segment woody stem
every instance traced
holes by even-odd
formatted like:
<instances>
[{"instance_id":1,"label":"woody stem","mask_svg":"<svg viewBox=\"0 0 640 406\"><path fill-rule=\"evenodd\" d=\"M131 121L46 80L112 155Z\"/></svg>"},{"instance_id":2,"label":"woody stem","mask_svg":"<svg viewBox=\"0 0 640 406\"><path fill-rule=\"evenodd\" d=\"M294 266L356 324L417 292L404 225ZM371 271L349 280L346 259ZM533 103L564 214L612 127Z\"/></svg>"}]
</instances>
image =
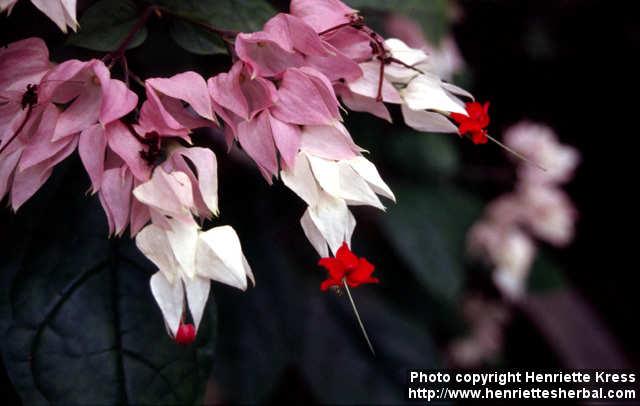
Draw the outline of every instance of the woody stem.
<instances>
[{"instance_id":1,"label":"woody stem","mask_svg":"<svg viewBox=\"0 0 640 406\"><path fill-rule=\"evenodd\" d=\"M345 277L343 277L342 281L355 315L360 328L371 352L375 357L375 352L371 342L365 328L358 311L355 303L353 299L348 285Z\"/></svg>"},{"instance_id":2,"label":"woody stem","mask_svg":"<svg viewBox=\"0 0 640 406\"><path fill-rule=\"evenodd\" d=\"M154 5L148 5L145 9L127 35L122 41L116 50L108 54L103 58L103 62L110 60L114 61L121 58L124 54L127 48L133 40L135 36L145 25L147 21L151 15L154 11L158 10L158 7Z\"/></svg>"}]
</instances>

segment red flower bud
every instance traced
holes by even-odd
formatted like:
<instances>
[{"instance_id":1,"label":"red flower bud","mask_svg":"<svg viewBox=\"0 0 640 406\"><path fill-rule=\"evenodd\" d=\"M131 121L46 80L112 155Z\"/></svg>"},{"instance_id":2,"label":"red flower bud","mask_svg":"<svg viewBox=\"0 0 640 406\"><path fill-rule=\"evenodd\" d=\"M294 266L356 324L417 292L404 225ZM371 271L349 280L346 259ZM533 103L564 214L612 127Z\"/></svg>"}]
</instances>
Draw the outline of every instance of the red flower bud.
<instances>
[{"instance_id":1,"label":"red flower bud","mask_svg":"<svg viewBox=\"0 0 640 406\"><path fill-rule=\"evenodd\" d=\"M176 343L183 345L189 345L195 341L196 334L194 325L190 323L186 324L181 323L176 334L175 339Z\"/></svg>"}]
</instances>

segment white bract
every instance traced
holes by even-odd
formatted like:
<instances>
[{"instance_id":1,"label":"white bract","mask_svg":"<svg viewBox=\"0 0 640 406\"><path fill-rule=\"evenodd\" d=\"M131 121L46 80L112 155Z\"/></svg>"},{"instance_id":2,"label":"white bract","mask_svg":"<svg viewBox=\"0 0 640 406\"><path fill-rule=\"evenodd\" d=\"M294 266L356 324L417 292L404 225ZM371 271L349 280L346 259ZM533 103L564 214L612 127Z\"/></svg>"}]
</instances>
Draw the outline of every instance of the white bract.
<instances>
[{"instance_id":1,"label":"white bract","mask_svg":"<svg viewBox=\"0 0 640 406\"><path fill-rule=\"evenodd\" d=\"M136 237L136 244L142 253L158 267L158 272L153 275L150 282L152 292L161 310L170 334L175 337L187 306L190 312L197 332L209 294L211 280L217 281L246 291L248 278L255 285L254 276L242 251L239 238L231 226L219 226L203 232L195 225L167 219L171 228L165 229L153 224L146 226Z\"/></svg>"},{"instance_id":2,"label":"white bract","mask_svg":"<svg viewBox=\"0 0 640 406\"><path fill-rule=\"evenodd\" d=\"M383 102L401 104L403 116L407 125L419 131L456 133L458 128L446 118L451 113L467 114L464 103L456 96L462 96L474 99L471 95L463 89L443 82L436 73L429 56L423 50L411 48L399 39L387 39L384 43L390 59L384 66L384 75L380 94ZM380 74L380 60L375 59L359 64L364 74L361 78L347 84L351 94L370 99L368 110L374 114L375 109L381 109L380 105L373 103L378 94ZM366 105L360 100L360 110L366 110ZM349 97L348 101L353 101L353 97ZM377 114L383 117L387 114Z\"/></svg>"},{"instance_id":3,"label":"white bract","mask_svg":"<svg viewBox=\"0 0 640 406\"><path fill-rule=\"evenodd\" d=\"M77 31L79 25L76 18L76 0L31 0L34 6L36 7L48 17L65 33L67 33L67 27L71 28L73 31ZM6 10L9 15L17 0L0 0L0 13Z\"/></svg>"},{"instance_id":4,"label":"white bract","mask_svg":"<svg viewBox=\"0 0 640 406\"><path fill-rule=\"evenodd\" d=\"M395 201L395 196L380 176L374 164L360 155L349 159L331 160L319 157L303 150L298 153L295 166L281 171L282 182L307 203L308 207L301 219L301 225L307 237L321 257L329 257L329 250L335 254L344 241L349 245L356 222L347 205L368 205L384 210L378 194Z\"/></svg>"}]
</instances>

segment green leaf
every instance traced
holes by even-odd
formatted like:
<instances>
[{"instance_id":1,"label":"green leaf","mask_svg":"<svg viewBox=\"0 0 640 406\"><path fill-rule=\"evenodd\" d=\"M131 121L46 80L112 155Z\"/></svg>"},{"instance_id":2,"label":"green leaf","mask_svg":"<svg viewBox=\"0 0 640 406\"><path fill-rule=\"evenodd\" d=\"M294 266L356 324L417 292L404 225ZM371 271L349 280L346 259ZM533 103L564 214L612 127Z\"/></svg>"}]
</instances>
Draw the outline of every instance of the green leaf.
<instances>
[{"instance_id":1,"label":"green leaf","mask_svg":"<svg viewBox=\"0 0 640 406\"><path fill-rule=\"evenodd\" d=\"M203 22L218 29L231 30L247 32L260 30L265 22L270 18L276 14L276 10L265 0L155 0L154 3L162 6L170 13L177 17L187 20Z\"/></svg>"},{"instance_id":2,"label":"green leaf","mask_svg":"<svg viewBox=\"0 0 640 406\"><path fill-rule=\"evenodd\" d=\"M388 213L381 218L383 228L391 243L432 296L452 305L457 301L462 288L465 263L465 239L467 230L479 216L482 206L475 198L451 187L419 185L409 186L393 185L398 201L396 206L390 208Z\"/></svg>"},{"instance_id":3,"label":"green leaf","mask_svg":"<svg viewBox=\"0 0 640 406\"><path fill-rule=\"evenodd\" d=\"M68 44L103 52L114 51L127 36L138 20L141 11L131 0L99 0L83 13L79 21L80 28L77 34L72 35L68 40ZM139 30L126 48L133 48L139 46L145 41L147 34L146 26Z\"/></svg>"},{"instance_id":4,"label":"green leaf","mask_svg":"<svg viewBox=\"0 0 640 406\"><path fill-rule=\"evenodd\" d=\"M388 149L384 152L393 165L415 176L426 177L447 177L455 175L459 167L460 160L457 145L453 145L455 140L450 134L427 134L414 131L403 131L388 139Z\"/></svg>"},{"instance_id":5,"label":"green leaf","mask_svg":"<svg viewBox=\"0 0 640 406\"><path fill-rule=\"evenodd\" d=\"M387 301L382 301L379 293L369 289L351 289L376 353L375 357L371 354L356 321L345 293L339 296L319 293L316 287L316 293L309 296L309 315L304 329L306 346L302 356L300 366L320 402L324 404L401 404L405 402L406 379L408 368L437 368L442 366L437 349L428 328L412 319L411 315L399 312Z\"/></svg>"},{"instance_id":6,"label":"green leaf","mask_svg":"<svg viewBox=\"0 0 640 406\"><path fill-rule=\"evenodd\" d=\"M168 337L160 312L150 292L149 278L156 268L140 255L130 238L108 239L105 218L97 198L83 196L87 181L78 182L65 179L60 190L50 202L30 202L12 222L10 232L16 242L2 246L3 274L13 275L12 280L2 286L3 305L9 307L3 309L2 353L6 369L25 404L57 403L62 404L192 404L201 400L212 363L216 319L212 297L196 341L192 346L179 346ZM39 218L38 224L30 226L34 218Z\"/></svg>"},{"instance_id":7,"label":"green leaf","mask_svg":"<svg viewBox=\"0 0 640 406\"><path fill-rule=\"evenodd\" d=\"M399 13L411 18L422 26L424 32L428 39L433 42L438 43L448 30L448 10L449 2L446 0L407 0L399 1L377 0L353 0L348 2L349 6L358 9L364 9L366 14L366 9L377 11Z\"/></svg>"},{"instance_id":8,"label":"green leaf","mask_svg":"<svg viewBox=\"0 0 640 406\"><path fill-rule=\"evenodd\" d=\"M171 23L170 33L173 40L184 49L192 53L200 55L208 55L226 53L227 51L223 40L217 35L195 24L180 20L176 20Z\"/></svg>"}]
</instances>

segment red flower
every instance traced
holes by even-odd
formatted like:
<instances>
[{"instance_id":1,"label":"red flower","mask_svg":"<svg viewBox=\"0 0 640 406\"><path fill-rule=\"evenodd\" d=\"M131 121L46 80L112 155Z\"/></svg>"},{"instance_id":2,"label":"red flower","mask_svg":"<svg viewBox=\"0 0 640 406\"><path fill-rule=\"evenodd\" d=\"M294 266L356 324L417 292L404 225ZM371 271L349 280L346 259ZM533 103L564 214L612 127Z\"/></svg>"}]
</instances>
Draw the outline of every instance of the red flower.
<instances>
[{"instance_id":1,"label":"red flower","mask_svg":"<svg viewBox=\"0 0 640 406\"><path fill-rule=\"evenodd\" d=\"M196 334L194 325L190 323L186 324L180 323L177 333L175 337L175 341L179 344L186 345L190 344L195 341Z\"/></svg>"},{"instance_id":2,"label":"red flower","mask_svg":"<svg viewBox=\"0 0 640 406\"><path fill-rule=\"evenodd\" d=\"M489 102L484 103L484 105L478 102L470 102L465 105L468 116L458 113L451 113L450 117L457 123L460 135L469 134L473 143L476 144L483 144L488 142L486 128L490 122L490 118L488 114Z\"/></svg>"},{"instance_id":3,"label":"red flower","mask_svg":"<svg viewBox=\"0 0 640 406\"><path fill-rule=\"evenodd\" d=\"M329 257L320 259L318 264L326 269L329 273L329 277L321 285L321 290L325 291L332 286L341 286L345 277L349 287L356 287L365 283L378 283L379 279L371 276L375 267L364 258L358 258L349 248L345 241L337 252L335 258Z\"/></svg>"}]
</instances>

